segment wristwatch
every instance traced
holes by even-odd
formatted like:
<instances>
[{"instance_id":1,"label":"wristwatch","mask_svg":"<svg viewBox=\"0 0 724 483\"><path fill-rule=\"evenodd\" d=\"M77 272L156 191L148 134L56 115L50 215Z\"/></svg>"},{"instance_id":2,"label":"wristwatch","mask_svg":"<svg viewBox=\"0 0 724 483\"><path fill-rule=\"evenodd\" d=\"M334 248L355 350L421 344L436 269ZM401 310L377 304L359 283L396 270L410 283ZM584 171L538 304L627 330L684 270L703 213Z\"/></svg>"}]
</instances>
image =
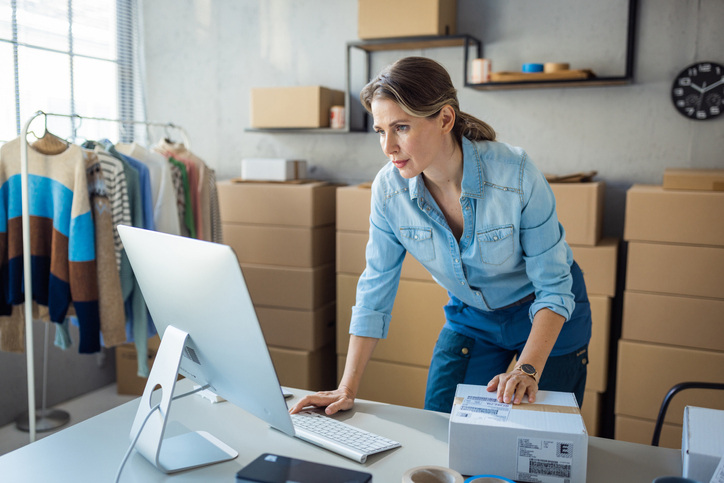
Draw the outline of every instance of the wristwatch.
<instances>
[{"instance_id":1,"label":"wristwatch","mask_svg":"<svg viewBox=\"0 0 724 483\"><path fill-rule=\"evenodd\" d=\"M538 373L534 366L530 364L521 364L516 367L515 366L515 370L519 370L526 375L527 375L533 378L537 383L536 375L537 377Z\"/></svg>"}]
</instances>

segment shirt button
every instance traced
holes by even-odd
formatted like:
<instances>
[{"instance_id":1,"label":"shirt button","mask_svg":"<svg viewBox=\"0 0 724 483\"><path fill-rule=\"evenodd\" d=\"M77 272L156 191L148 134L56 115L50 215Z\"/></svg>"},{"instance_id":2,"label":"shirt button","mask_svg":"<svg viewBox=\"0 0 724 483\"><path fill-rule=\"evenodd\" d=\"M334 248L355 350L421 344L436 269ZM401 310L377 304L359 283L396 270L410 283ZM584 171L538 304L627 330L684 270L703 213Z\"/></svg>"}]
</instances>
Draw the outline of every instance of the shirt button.
<instances>
[{"instance_id":1,"label":"shirt button","mask_svg":"<svg viewBox=\"0 0 724 483\"><path fill-rule=\"evenodd\" d=\"M417 234L415 237L414 235L414 239L418 239L418 238Z\"/></svg>"},{"instance_id":2,"label":"shirt button","mask_svg":"<svg viewBox=\"0 0 724 483\"><path fill-rule=\"evenodd\" d=\"M468 235L466 235L466 238L470 238L470 236Z\"/></svg>"},{"instance_id":3,"label":"shirt button","mask_svg":"<svg viewBox=\"0 0 724 483\"><path fill-rule=\"evenodd\" d=\"M467 355L469 351L467 348L462 348L461 352L463 355Z\"/></svg>"},{"instance_id":4,"label":"shirt button","mask_svg":"<svg viewBox=\"0 0 724 483\"><path fill-rule=\"evenodd\" d=\"M465 285L465 282L463 281L461 281L461 285Z\"/></svg>"},{"instance_id":5,"label":"shirt button","mask_svg":"<svg viewBox=\"0 0 724 483\"><path fill-rule=\"evenodd\" d=\"M427 209L425 210L430 211L431 208L429 206L425 208Z\"/></svg>"},{"instance_id":6,"label":"shirt button","mask_svg":"<svg viewBox=\"0 0 724 483\"><path fill-rule=\"evenodd\" d=\"M507 187L502 189L505 191L509 190L507 188Z\"/></svg>"},{"instance_id":7,"label":"shirt button","mask_svg":"<svg viewBox=\"0 0 724 483\"><path fill-rule=\"evenodd\" d=\"M455 263L459 263L459 259L455 259L455 261L454 259Z\"/></svg>"}]
</instances>

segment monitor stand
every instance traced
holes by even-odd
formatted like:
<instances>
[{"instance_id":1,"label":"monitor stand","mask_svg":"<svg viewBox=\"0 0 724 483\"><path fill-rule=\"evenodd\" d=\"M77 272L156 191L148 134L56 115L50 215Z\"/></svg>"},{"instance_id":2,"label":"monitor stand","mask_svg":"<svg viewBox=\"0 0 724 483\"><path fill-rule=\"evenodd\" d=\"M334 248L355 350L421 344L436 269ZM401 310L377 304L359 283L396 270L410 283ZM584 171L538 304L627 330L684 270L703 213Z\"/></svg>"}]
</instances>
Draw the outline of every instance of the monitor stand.
<instances>
[{"instance_id":1,"label":"monitor stand","mask_svg":"<svg viewBox=\"0 0 724 483\"><path fill-rule=\"evenodd\" d=\"M143 428L136 445L136 450L161 471L167 474L234 459L238 456L237 452L207 432L201 431L192 432L165 439L163 438L168 418L169 411L185 344L189 334L169 324L166 329L141 399L131 431L132 441L152 407L151 397L155 388L160 386L162 390L162 397L159 409L151 415Z\"/></svg>"}]
</instances>

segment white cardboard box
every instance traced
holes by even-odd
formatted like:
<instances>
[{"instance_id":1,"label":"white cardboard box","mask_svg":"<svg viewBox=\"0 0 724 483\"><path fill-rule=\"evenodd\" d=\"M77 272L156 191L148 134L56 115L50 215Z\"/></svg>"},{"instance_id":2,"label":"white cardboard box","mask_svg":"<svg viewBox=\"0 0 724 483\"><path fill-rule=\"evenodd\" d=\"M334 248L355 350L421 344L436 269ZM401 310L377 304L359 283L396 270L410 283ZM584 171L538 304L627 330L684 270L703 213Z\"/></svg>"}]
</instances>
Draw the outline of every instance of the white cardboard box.
<instances>
[{"instance_id":1,"label":"white cardboard box","mask_svg":"<svg viewBox=\"0 0 724 483\"><path fill-rule=\"evenodd\" d=\"M724 456L724 410L685 406L682 435L682 459L683 465L682 476L701 482L708 483L711 479L720 461Z\"/></svg>"},{"instance_id":2,"label":"white cardboard box","mask_svg":"<svg viewBox=\"0 0 724 483\"><path fill-rule=\"evenodd\" d=\"M488 393L485 386L458 384L449 425L449 467L465 475L494 474L518 481L528 481L546 483L559 483L570 482L585 483L587 462L588 435L574 394L548 391L538 391L535 404L524 403L517 405L498 403L494 393Z\"/></svg>"},{"instance_id":3,"label":"white cardboard box","mask_svg":"<svg viewBox=\"0 0 724 483\"><path fill-rule=\"evenodd\" d=\"M306 178L306 161L297 160L279 159L254 158L252 159L242 159L241 176L241 180L268 181L288 181Z\"/></svg>"}]
</instances>

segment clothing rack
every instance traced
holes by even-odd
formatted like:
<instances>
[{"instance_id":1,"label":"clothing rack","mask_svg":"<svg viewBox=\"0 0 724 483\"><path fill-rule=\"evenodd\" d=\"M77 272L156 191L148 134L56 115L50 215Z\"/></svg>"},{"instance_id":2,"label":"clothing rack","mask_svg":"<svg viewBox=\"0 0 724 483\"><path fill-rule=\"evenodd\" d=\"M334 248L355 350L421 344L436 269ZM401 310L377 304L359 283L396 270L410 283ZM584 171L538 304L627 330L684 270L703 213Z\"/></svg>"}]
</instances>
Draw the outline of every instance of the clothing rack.
<instances>
[{"instance_id":1,"label":"clothing rack","mask_svg":"<svg viewBox=\"0 0 724 483\"><path fill-rule=\"evenodd\" d=\"M25 299L24 310L26 335L25 339L27 366L28 394L28 423L30 442L34 442L36 438L36 411L33 337L32 296L31 252L30 239L30 227L28 181L28 147L27 136L31 122L39 116L45 116L46 120L48 116L83 120L83 119L129 124L161 127L176 129L181 132L185 146L190 149L189 139L186 130L180 126L171 123L167 123L81 116L77 114L61 114L36 111L25 123L21 132L21 196L22 218L23 248L23 260ZM45 406L45 398L43 398L43 406ZM46 359L47 357L47 342L46 344Z\"/></svg>"}]
</instances>

